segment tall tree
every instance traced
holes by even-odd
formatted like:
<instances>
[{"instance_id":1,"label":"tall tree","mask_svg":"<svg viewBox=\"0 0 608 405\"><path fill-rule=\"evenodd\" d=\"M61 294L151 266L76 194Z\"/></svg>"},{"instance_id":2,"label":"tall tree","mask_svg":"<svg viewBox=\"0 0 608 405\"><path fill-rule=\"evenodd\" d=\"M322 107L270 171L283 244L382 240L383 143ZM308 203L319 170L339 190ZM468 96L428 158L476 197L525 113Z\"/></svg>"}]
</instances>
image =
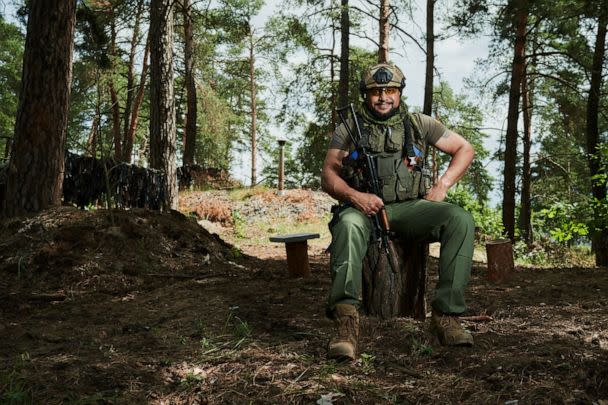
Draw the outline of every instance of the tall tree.
<instances>
[{"instance_id":1,"label":"tall tree","mask_svg":"<svg viewBox=\"0 0 608 405\"><path fill-rule=\"evenodd\" d=\"M526 31L528 16L528 0L513 0L512 5L513 28L515 33L513 61L511 67L511 81L509 89L509 98L505 147L503 182L503 205L502 218L506 234L512 241L515 237L515 208L516 186L516 173L518 128L521 94L521 84L524 77L525 61L525 51Z\"/></svg>"},{"instance_id":2,"label":"tall tree","mask_svg":"<svg viewBox=\"0 0 608 405\"><path fill-rule=\"evenodd\" d=\"M165 174L165 203L168 208L177 209L178 203L178 193L176 167L176 129L173 72L173 0L152 0L150 4L150 38L151 48L150 63L151 67L150 106L150 164L152 168L162 170Z\"/></svg>"},{"instance_id":3,"label":"tall tree","mask_svg":"<svg viewBox=\"0 0 608 405\"><path fill-rule=\"evenodd\" d=\"M390 4L389 0L380 0L379 32L379 40L378 63L387 63L389 60L389 48L390 26L389 20L390 8Z\"/></svg>"},{"instance_id":4,"label":"tall tree","mask_svg":"<svg viewBox=\"0 0 608 405\"><path fill-rule=\"evenodd\" d=\"M20 97L15 127L14 144L9 163L6 197L4 203L4 214L9 217L31 212L35 212L61 203L65 148L72 66L73 43L76 14L76 0L30 0Z\"/></svg>"},{"instance_id":5,"label":"tall tree","mask_svg":"<svg viewBox=\"0 0 608 405\"><path fill-rule=\"evenodd\" d=\"M348 104L349 96L349 44L350 30L349 7L348 0L341 0L341 6L340 10L341 14L340 23L341 41L340 64L340 68L338 90L338 107L341 108Z\"/></svg>"},{"instance_id":6,"label":"tall tree","mask_svg":"<svg viewBox=\"0 0 608 405\"><path fill-rule=\"evenodd\" d=\"M9 149L13 135L15 126L15 117L17 112L18 96L22 67L21 69L23 50L23 45L24 39L18 27L7 22L0 15L0 161L4 161L8 156Z\"/></svg>"},{"instance_id":7,"label":"tall tree","mask_svg":"<svg viewBox=\"0 0 608 405\"><path fill-rule=\"evenodd\" d=\"M141 33L141 22L144 10L144 0L137 0L135 15L132 30L126 76L126 98L124 104L123 124L122 133L122 160L130 164L133 144L133 139L131 135L131 127L132 115L140 112L134 108L134 102L137 98L137 91L138 87L135 81L135 65L137 53L137 46L139 45ZM147 59L148 55L145 51L143 66L147 68ZM146 50L149 49L146 43Z\"/></svg>"},{"instance_id":8,"label":"tall tree","mask_svg":"<svg viewBox=\"0 0 608 405\"><path fill-rule=\"evenodd\" d=\"M593 58L591 70L591 78L589 92L587 101L586 122L586 128L587 150L590 173L593 178L601 175L601 169L600 162L598 158L600 142L598 122L599 111L602 83L602 74L606 56L606 39L608 20L608 12L605 7L598 6L597 32L593 54ZM608 224L603 223L593 232L592 239L592 248L596 255L596 264L599 266L608 266ZM592 188L592 194L595 200L602 203L606 198L606 189L607 185L605 181L594 181Z\"/></svg>"},{"instance_id":9,"label":"tall tree","mask_svg":"<svg viewBox=\"0 0 608 405\"><path fill-rule=\"evenodd\" d=\"M148 74L150 54L150 42L149 38L146 42L142 64L142 68L140 76L139 84L137 88L137 92L133 101L132 110L130 114L129 125L125 134L123 149L124 161L131 164L131 154L132 156L136 132L139 120L139 112L144 99L146 85L146 81Z\"/></svg>"},{"instance_id":10,"label":"tall tree","mask_svg":"<svg viewBox=\"0 0 608 405\"><path fill-rule=\"evenodd\" d=\"M120 104L118 94L113 76L110 74L108 81L108 89L111 97L112 125L112 129L114 149L114 158L118 161L122 160L123 155L122 152L122 144L121 121ZM111 32L110 51L110 55L112 60L112 64L115 64L118 58L117 55L117 46L116 44L117 36L115 8L112 8L111 13L111 17L110 28Z\"/></svg>"},{"instance_id":11,"label":"tall tree","mask_svg":"<svg viewBox=\"0 0 608 405\"><path fill-rule=\"evenodd\" d=\"M433 88L434 56L434 44L435 40L434 29L434 14L435 0L427 0L426 9L427 10L426 17L426 54L425 77L425 87L424 94L423 113L427 115L431 115L433 102Z\"/></svg>"},{"instance_id":12,"label":"tall tree","mask_svg":"<svg viewBox=\"0 0 608 405\"><path fill-rule=\"evenodd\" d=\"M193 12L190 0L182 0L182 10L184 25L184 49L185 71L186 101L187 106L186 113L186 120L184 138L184 144L183 165L193 165L196 150L197 130L197 92L195 80L194 66L195 60L195 50L194 33L192 17Z\"/></svg>"},{"instance_id":13,"label":"tall tree","mask_svg":"<svg viewBox=\"0 0 608 405\"><path fill-rule=\"evenodd\" d=\"M533 89L532 79L528 72L529 66L534 65L533 64L527 64L522 81L522 104L523 120L524 124L523 129L523 155L521 197L519 224L520 233L523 240L530 246L533 238L531 226L531 203L530 199L531 173L530 157L532 141L532 133Z\"/></svg>"}]
</instances>

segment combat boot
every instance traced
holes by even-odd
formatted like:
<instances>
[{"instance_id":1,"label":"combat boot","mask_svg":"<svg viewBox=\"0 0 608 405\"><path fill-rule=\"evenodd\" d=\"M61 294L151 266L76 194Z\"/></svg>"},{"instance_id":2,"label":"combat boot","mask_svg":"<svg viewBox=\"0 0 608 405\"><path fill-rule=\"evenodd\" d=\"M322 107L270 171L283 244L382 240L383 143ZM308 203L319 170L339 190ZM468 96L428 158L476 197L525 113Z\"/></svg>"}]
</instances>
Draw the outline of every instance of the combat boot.
<instances>
[{"instance_id":1,"label":"combat boot","mask_svg":"<svg viewBox=\"0 0 608 405\"><path fill-rule=\"evenodd\" d=\"M434 309L433 308L431 320L431 330L438 338L441 344L447 346L473 346L473 336L461 326L457 316L452 316L444 314Z\"/></svg>"},{"instance_id":2,"label":"combat boot","mask_svg":"<svg viewBox=\"0 0 608 405\"><path fill-rule=\"evenodd\" d=\"M359 331L359 315L356 307L348 304L337 304L333 312L336 330L329 344L328 359L336 359L341 361L350 360L355 360Z\"/></svg>"}]
</instances>

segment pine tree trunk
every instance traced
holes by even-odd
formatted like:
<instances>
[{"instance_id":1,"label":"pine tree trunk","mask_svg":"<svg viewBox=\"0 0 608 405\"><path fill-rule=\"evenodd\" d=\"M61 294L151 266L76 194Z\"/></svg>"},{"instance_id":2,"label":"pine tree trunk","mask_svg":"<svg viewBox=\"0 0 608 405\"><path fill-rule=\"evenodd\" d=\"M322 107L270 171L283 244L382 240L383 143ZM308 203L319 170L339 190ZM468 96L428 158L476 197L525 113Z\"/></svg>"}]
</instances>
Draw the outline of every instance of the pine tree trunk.
<instances>
[{"instance_id":1,"label":"pine tree trunk","mask_svg":"<svg viewBox=\"0 0 608 405\"><path fill-rule=\"evenodd\" d=\"M600 17L598 20L598 30L596 38L592 66L590 88L587 103L586 131L588 160L591 177L601 173L601 167L599 159L594 159L595 154L597 154L600 141L599 136L598 120L602 82L602 73L605 56L605 44L607 32L608 16L608 11L599 9ZM592 248L596 256L596 265L601 266L608 266L608 225L599 220L597 222L601 224L601 228L594 231L592 235ZM594 198L599 201L606 201L606 182L596 182L592 183L592 194Z\"/></svg>"},{"instance_id":2,"label":"pine tree trunk","mask_svg":"<svg viewBox=\"0 0 608 405\"><path fill-rule=\"evenodd\" d=\"M112 129L114 149L114 156L115 160L120 161L122 157L122 144L120 122L120 108L118 96L114 83L113 77L110 74L108 85L111 100L112 122ZM114 64L116 57L116 34L115 17L113 13L112 17L111 28L111 34L110 55L112 60L112 64Z\"/></svg>"},{"instance_id":3,"label":"pine tree trunk","mask_svg":"<svg viewBox=\"0 0 608 405\"><path fill-rule=\"evenodd\" d=\"M335 86L335 60L334 56L335 52L336 36L336 32L335 19L333 18L331 19L332 29L332 40L330 60L330 69L331 91L331 105L332 103L331 118L329 132L329 137L331 137L337 126L337 94ZM333 1L332 6L333 8Z\"/></svg>"},{"instance_id":4,"label":"pine tree trunk","mask_svg":"<svg viewBox=\"0 0 608 405\"><path fill-rule=\"evenodd\" d=\"M532 85L528 88L528 81L531 80L526 70L525 75L522 81L522 104L524 128L523 145L523 160L521 190L521 205L519 222L520 224L520 231L522 239L530 246L532 243L533 238L531 226L531 202L530 198L531 174L530 160L532 131Z\"/></svg>"},{"instance_id":5,"label":"pine tree trunk","mask_svg":"<svg viewBox=\"0 0 608 405\"><path fill-rule=\"evenodd\" d=\"M131 164L132 158L131 159L139 117L139 111L142 104L145 92L145 86L149 65L150 43L149 38L147 39L143 60L143 64L137 94L134 102L128 131L123 148L124 161Z\"/></svg>"},{"instance_id":6,"label":"pine tree trunk","mask_svg":"<svg viewBox=\"0 0 608 405\"><path fill-rule=\"evenodd\" d=\"M349 102L349 34L350 30L349 13L349 7L348 0L341 0L341 24L340 28L341 32L341 44L340 65L340 69L338 89L338 108L342 108L347 106Z\"/></svg>"},{"instance_id":7,"label":"pine tree trunk","mask_svg":"<svg viewBox=\"0 0 608 405\"><path fill-rule=\"evenodd\" d=\"M194 42L191 7L190 0L183 0L184 38L185 42L184 47L185 71L186 92L187 104L185 132L185 139L183 161L183 165L193 165L196 149L197 115L197 97L194 70Z\"/></svg>"},{"instance_id":8,"label":"pine tree trunk","mask_svg":"<svg viewBox=\"0 0 608 405\"><path fill-rule=\"evenodd\" d=\"M432 112L433 96L433 84L434 62L434 10L435 0L427 0L426 33L426 56L425 79L424 101L423 108L423 113L430 116Z\"/></svg>"},{"instance_id":9,"label":"pine tree trunk","mask_svg":"<svg viewBox=\"0 0 608 405\"><path fill-rule=\"evenodd\" d=\"M165 199L165 207L177 210L178 196L176 164L176 131L173 76L173 51L172 47L173 31L173 0L152 0L150 5L151 9L150 28L151 55L150 120L150 167L164 171L166 180L164 185Z\"/></svg>"},{"instance_id":10,"label":"pine tree trunk","mask_svg":"<svg viewBox=\"0 0 608 405\"><path fill-rule=\"evenodd\" d=\"M120 161L123 155L122 152L122 144L120 124L120 108L119 104L118 95L112 80L110 80L109 86L109 90L112 104L111 108L112 114L112 129L114 148L114 156L115 160Z\"/></svg>"},{"instance_id":11,"label":"pine tree trunk","mask_svg":"<svg viewBox=\"0 0 608 405\"><path fill-rule=\"evenodd\" d=\"M50 206L61 204L65 149L72 70L73 43L76 14L76 0L30 0L25 49L23 61L23 73L15 127L15 136L7 175L7 189L3 213L9 217L42 210Z\"/></svg>"},{"instance_id":12,"label":"pine tree trunk","mask_svg":"<svg viewBox=\"0 0 608 405\"><path fill-rule=\"evenodd\" d=\"M257 145L257 112L256 97L257 99L255 76L255 61L253 32L250 32L249 64L250 87L251 101L251 107L250 111L251 117L251 124L250 128L251 136L251 187L254 187L257 183L256 153Z\"/></svg>"},{"instance_id":13,"label":"pine tree trunk","mask_svg":"<svg viewBox=\"0 0 608 405\"><path fill-rule=\"evenodd\" d=\"M135 76L134 72L135 64L136 52L139 41L140 31L141 17L143 13L143 0L139 0L137 6L130 46L129 60L127 68L127 95L124 108L122 136L122 152L121 161L130 163L131 159L132 147L132 139L129 146L131 116L133 108L133 102L136 89L135 84Z\"/></svg>"},{"instance_id":14,"label":"pine tree trunk","mask_svg":"<svg viewBox=\"0 0 608 405\"><path fill-rule=\"evenodd\" d=\"M389 47L390 27L389 23L390 5L389 0L380 0L379 32L379 40L378 63L387 63L389 60Z\"/></svg>"},{"instance_id":15,"label":"pine tree trunk","mask_svg":"<svg viewBox=\"0 0 608 405\"><path fill-rule=\"evenodd\" d=\"M526 30L528 14L527 7L527 0L516 0L515 19L515 34L514 55L512 67L509 100L505 146L504 167L503 202L502 219L508 239L514 240L515 236L515 206L516 184L517 143L518 133L518 124L521 89L521 82L524 75L525 63L525 53Z\"/></svg>"}]
</instances>

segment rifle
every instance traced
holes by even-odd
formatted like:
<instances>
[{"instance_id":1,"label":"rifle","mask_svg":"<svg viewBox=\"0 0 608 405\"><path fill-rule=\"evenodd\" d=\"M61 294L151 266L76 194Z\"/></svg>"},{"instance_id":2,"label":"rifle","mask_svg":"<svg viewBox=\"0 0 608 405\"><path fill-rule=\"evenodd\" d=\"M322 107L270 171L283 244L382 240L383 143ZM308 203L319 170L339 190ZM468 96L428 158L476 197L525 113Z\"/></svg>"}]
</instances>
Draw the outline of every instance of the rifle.
<instances>
[{"instance_id":1,"label":"rifle","mask_svg":"<svg viewBox=\"0 0 608 405\"><path fill-rule=\"evenodd\" d=\"M356 160L360 160L363 171L363 176L368 185L370 192L383 199L382 189L379 182L375 160L367 151L365 146L361 145L362 135L361 129L352 103L349 106L337 109L338 115L346 130L355 148L354 152L347 157ZM390 238L391 234L390 227L387 214L384 205L372 218L375 234L379 236L381 248L387 256L390 266L394 273L398 273L398 264L395 249L393 242ZM355 135L348 123L344 113L348 108L354 121L355 131Z\"/></svg>"}]
</instances>

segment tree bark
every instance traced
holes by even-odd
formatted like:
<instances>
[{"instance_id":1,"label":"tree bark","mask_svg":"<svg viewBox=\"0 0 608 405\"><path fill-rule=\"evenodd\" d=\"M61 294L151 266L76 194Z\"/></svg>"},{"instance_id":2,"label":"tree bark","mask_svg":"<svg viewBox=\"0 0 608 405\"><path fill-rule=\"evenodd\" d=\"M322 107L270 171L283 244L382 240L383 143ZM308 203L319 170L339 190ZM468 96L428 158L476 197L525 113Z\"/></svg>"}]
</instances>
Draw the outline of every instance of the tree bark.
<instances>
[{"instance_id":1,"label":"tree bark","mask_svg":"<svg viewBox=\"0 0 608 405\"><path fill-rule=\"evenodd\" d=\"M342 108L348 105L349 101L349 34L350 30L349 13L349 7L348 0L341 0L341 23L340 27L341 33L341 44L340 65L340 69L338 89L338 108Z\"/></svg>"},{"instance_id":2,"label":"tree bark","mask_svg":"<svg viewBox=\"0 0 608 405\"><path fill-rule=\"evenodd\" d=\"M586 123L586 132L588 163L590 171L590 175L593 176L601 173L601 163L599 159L595 158L600 144L598 120L602 82L602 73L605 56L605 44L607 31L608 17L608 11L599 9L600 16L598 20L598 29L596 37L592 66L590 88L587 102ZM608 225L599 220L598 222L602 227L593 231L592 236L592 249L595 253L596 257L596 265L601 266L608 266ZM596 181L592 183L592 194L594 198L599 201L605 201L606 197L606 182Z\"/></svg>"},{"instance_id":3,"label":"tree bark","mask_svg":"<svg viewBox=\"0 0 608 405\"><path fill-rule=\"evenodd\" d=\"M61 204L65 149L72 70L73 43L76 14L76 1L52 0L30 0L21 88L16 120L14 142L8 169L6 197L4 203L4 214L9 217L42 210L48 207Z\"/></svg>"},{"instance_id":4,"label":"tree bark","mask_svg":"<svg viewBox=\"0 0 608 405\"><path fill-rule=\"evenodd\" d=\"M139 118L139 111L142 104L145 91L145 86L149 65L150 43L149 39L147 39L144 53L143 62L139 85L136 97L134 101L129 127L123 150L124 156L124 161L128 163L132 162L131 156L133 151L133 147L135 139L135 135Z\"/></svg>"},{"instance_id":5,"label":"tree bark","mask_svg":"<svg viewBox=\"0 0 608 405\"><path fill-rule=\"evenodd\" d=\"M172 47L173 31L173 0L152 0L150 5L151 9L150 27L151 57L150 120L150 164L152 168L162 170L165 174L165 206L172 209L177 209L178 195L176 165L176 130L173 73L173 51Z\"/></svg>"},{"instance_id":6,"label":"tree bark","mask_svg":"<svg viewBox=\"0 0 608 405\"><path fill-rule=\"evenodd\" d=\"M136 53L137 47L139 42L141 19L143 12L143 0L139 0L137 6L130 46L129 60L127 70L127 96L125 101L125 105L123 119L123 129L122 152L121 161L129 163L131 162L131 157L133 141L130 138L130 124L132 119L132 115L134 96L136 90L134 73ZM144 64L148 63L144 59Z\"/></svg>"},{"instance_id":7,"label":"tree bark","mask_svg":"<svg viewBox=\"0 0 608 405\"><path fill-rule=\"evenodd\" d=\"M389 0L381 0L380 3L379 30L379 40L378 63L387 63L389 60L389 45L390 29L389 20L390 8L390 4Z\"/></svg>"},{"instance_id":8,"label":"tree bark","mask_svg":"<svg viewBox=\"0 0 608 405\"><path fill-rule=\"evenodd\" d=\"M192 18L192 14L190 0L183 0L184 38L185 79L187 103L186 120L185 127L183 165L193 165L196 149L197 121L197 95L194 72L194 65L195 61L194 56L194 42Z\"/></svg>"},{"instance_id":9,"label":"tree bark","mask_svg":"<svg viewBox=\"0 0 608 405\"><path fill-rule=\"evenodd\" d=\"M530 195L531 179L531 174L530 157L532 140L532 112L533 104L532 100L533 96L532 91L533 85L528 86L528 81L532 81L526 68L522 82L522 106L524 127L523 140L523 158L520 213L519 222L520 233L522 238L528 246L531 246L533 239L531 224L531 199Z\"/></svg>"},{"instance_id":10,"label":"tree bark","mask_svg":"<svg viewBox=\"0 0 608 405\"><path fill-rule=\"evenodd\" d=\"M257 99L255 76L255 57L254 36L252 31L250 31L249 58L249 71L251 102L251 106L250 110L251 118L250 130L251 140L251 187L254 187L257 183L256 153L257 145L257 110L256 97Z\"/></svg>"},{"instance_id":11,"label":"tree bark","mask_svg":"<svg viewBox=\"0 0 608 405\"><path fill-rule=\"evenodd\" d=\"M122 144L120 122L120 108L118 96L114 83L113 77L110 74L108 85L111 100L112 122L112 129L114 149L114 156L115 160L120 161L122 157ZM114 65L116 58L116 29L114 12L112 10L111 35L110 54L112 61L112 65Z\"/></svg>"},{"instance_id":12,"label":"tree bark","mask_svg":"<svg viewBox=\"0 0 608 405\"><path fill-rule=\"evenodd\" d=\"M526 30L528 15L527 4L527 0L515 0L515 33L514 54L512 66L508 108L507 127L505 143L503 197L503 201L502 220L507 236L513 241L515 237L515 210L516 176L517 147L518 129L519 107L521 92L521 82L524 75L525 63L525 53Z\"/></svg>"},{"instance_id":13,"label":"tree bark","mask_svg":"<svg viewBox=\"0 0 608 405\"><path fill-rule=\"evenodd\" d=\"M413 317L424 321L426 314L426 302L425 298L426 280L426 263L428 248L428 244L422 243L416 244L406 240L395 240L395 249L397 254L400 272L394 273L385 255L379 247L377 242L370 244L363 265L363 308L369 315L376 315L385 319L402 316Z\"/></svg>"},{"instance_id":14,"label":"tree bark","mask_svg":"<svg viewBox=\"0 0 608 405\"><path fill-rule=\"evenodd\" d=\"M337 92L335 86L335 59L334 57L336 41L336 28L335 21L337 21L333 18L331 19L332 29L332 40L330 60L330 69L331 91L331 118L329 132L328 136L331 137L337 126ZM332 0L332 10L334 4Z\"/></svg>"},{"instance_id":15,"label":"tree bark","mask_svg":"<svg viewBox=\"0 0 608 405\"><path fill-rule=\"evenodd\" d=\"M423 108L423 113L430 116L432 112L433 96L433 83L434 61L434 42L435 38L434 33L434 10L435 0L427 0L426 33L426 56L425 79L424 101Z\"/></svg>"}]
</instances>

